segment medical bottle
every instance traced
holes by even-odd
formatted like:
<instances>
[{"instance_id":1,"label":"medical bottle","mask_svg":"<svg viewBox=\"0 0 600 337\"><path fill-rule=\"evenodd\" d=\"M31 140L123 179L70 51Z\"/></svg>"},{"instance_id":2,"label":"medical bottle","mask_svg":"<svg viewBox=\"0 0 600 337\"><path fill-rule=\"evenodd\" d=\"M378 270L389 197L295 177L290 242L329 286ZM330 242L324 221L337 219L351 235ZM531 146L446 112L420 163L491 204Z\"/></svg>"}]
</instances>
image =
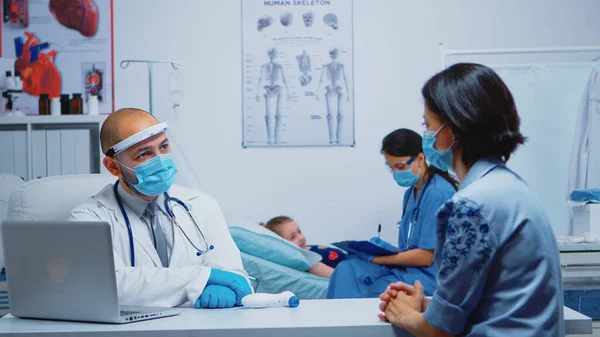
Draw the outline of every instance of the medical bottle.
<instances>
[{"instance_id":1,"label":"medical bottle","mask_svg":"<svg viewBox=\"0 0 600 337\"><path fill-rule=\"evenodd\" d=\"M83 101L80 93L73 93L71 101L71 114L82 114L83 112Z\"/></svg>"},{"instance_id":2,"label":"medical bottle","mask_svg":"<svg viewBox=\"0 0 600 337\"><path fill-rule=\"evenodd\" d=\"M15 82L11 71L6 71L6 75L4 84L4 88L7 90L11 90L15 89Z\"/></svg>"},{"instance_id":3,"label":"medical bottle","mask_svg":"<svg viewBox=\"0 0 600 337\"><path fill-rule=\"evenodd\" d=\"M60 96L61 110L61 114L64 115L69 115L70 113L70 104L69 95L67 94L61 94Z\"/></svg>"},{"instance_id":4,"label":"medical bottle","mask_svg":"<svg viewBox=\"0 0 600 337\"><path fill-rule=\"evenodd\" d=\"M39 105L38 103L39 111L39 115L50 115L50 104L49 95L47 94L41 94L39 100Z\"/></svg>"},{"instance_id":5,"label":"medical bottle","mask_svg":"<svg viewBox=\"0 0 600 337\"><path fill-rule=\"evenodd\" d=\"M99 113L99 105L98 96L94 95L89 95L87 101L87 111L88 115L98 115Z\"/></svg>"},{"instance_id":6,"label":"medical bottle","mask_svg":"<svg viewBox=\"0 0 600 337\"><path fill-rule=\"evenodd\" d=\"M61 114L61 105L60 98L56 97L57 98L52 98L51 100L50 107L51 105L50 111L51 109L51 115L56 116L62 115Z\"/></svg>"}]
</instances>

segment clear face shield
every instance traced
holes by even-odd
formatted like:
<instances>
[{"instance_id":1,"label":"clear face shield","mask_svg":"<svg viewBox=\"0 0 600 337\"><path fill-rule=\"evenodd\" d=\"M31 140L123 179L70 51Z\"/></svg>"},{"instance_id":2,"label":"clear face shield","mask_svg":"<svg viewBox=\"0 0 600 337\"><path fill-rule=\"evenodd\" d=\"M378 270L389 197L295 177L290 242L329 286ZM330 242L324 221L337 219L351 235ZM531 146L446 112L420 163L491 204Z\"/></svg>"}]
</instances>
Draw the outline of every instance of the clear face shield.
<instances>
[{"instance_id":1,"label":"clear face shield","mask_svg":"<svg viewBox=\"0 0 600 337\"><path fill-rule=\"evenodd\" d=\"M175 104L172 109L162 110L155 113L154 117L163 122L168 123L169 127L165 132L169 140L171 150L173 158L178 170L175 180L175 184L185 187L197 190L202 190L198 172L198 168L194 168L186 155L190 155L190 146L184 146L191 144L185 136L180 126L181 124L180 116L182 112L179 106L179 100L183 95L183 84L178 82L183 80L180 76L176 76L178 85L176 86L178 94L174 96Z\"/></svg>"},{"instance_id":2,"label":"clear face shield","mask_svg":"<svg viewBox=\"0 0 600 337\"><path fill-rule=\"evenodd\" d=\"M186 156L184 150L181 145L186 143L183 134L176 123L173 123L171 128L166 133L169 140L173 159L178 170L175 179L175 184L185 187L197 190L201 190L201 186L198 174L196 172Z\"/></svg>"},{"instance_id":3,"label":"clear face shield","mask_svg":"<svg viewBox=\"0 0 600 337\"><path fill-rule=\"evenodd\" d=\"M181 186L198 190L200 189L199 179L184 154L180 144L180 139L177 124L176 122L171 125L164 123L160 123L143 130L131 136L112 146L106 154L113 157L120 163L123 170L123 175L128 183L134 185L144 182L142 177L145 170L156 171L161 171L161 175L154 175L153 178L161 180L154 183L156 185L174 183ZM123 158L125 151L154 137L160 142L153 145L147 152L142 151L134 154L138 162L132 164ZM147 160L141 156L148 156ZM160 137L164 134L167 137ZM154 194L142 193L148 195Z\"/></svg>"},{"instance_id":4,"label":"clear face shield","mask_svg":"<svg viewBox=\"0 0 600 337\"><path fill-rule=\"evenodd\" d=\"M185 79L180 69L178 69L168 75L168 93L173 102L172 109L169 109L156 111L154 115L159 121L168 123L169 128L166 132L168 138L170 142L173 158L178 170L175 181L175 184L185 187L197 190L201 190L201 186L198 171L191 164L186 155L190 153L189 147L184 144L191 144L185 137L183 132L180 126L182 122L181 117L182 110L180 106L182 100L184 96Z\"/></svg>"}]
</instances>

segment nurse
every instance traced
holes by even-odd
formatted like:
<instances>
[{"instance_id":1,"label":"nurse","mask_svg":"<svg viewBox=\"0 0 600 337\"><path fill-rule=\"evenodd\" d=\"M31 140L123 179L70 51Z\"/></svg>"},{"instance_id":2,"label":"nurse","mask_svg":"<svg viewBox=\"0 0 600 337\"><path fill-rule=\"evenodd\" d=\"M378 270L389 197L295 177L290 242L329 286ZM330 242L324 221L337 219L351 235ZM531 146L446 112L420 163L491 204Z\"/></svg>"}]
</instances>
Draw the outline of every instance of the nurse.
<instances>
[{"instance_id":1,"label":"nurse","mask_svg":"<svg viewBox=\"0 0 600 337\"><path fill-rule=\"evenodd\" d=\"M483 65L462 63L453 65L431 78L422 89L425 105L424 117L426 128L423 147L428 158L440 169L451 168L461 182L461 189L438 211L435 262L438 271L437 288L431 299L425 298L422 284L407 282L391 285L381 297L380 318L408 331L415 336L517 336L521 337L564 336L561 271L556 240L546 215L537 197L520 177L505 165L511 155L526 139L520 132L520 119L511 93L498 75L491 69Z\"/></svg>"},{"instance_id":2,"label":"nurse","mask_svg":"<svg viewBox=\"0 0 600 337\"><path fill-rule=\"evenodd\" d=\"M400 129L391 133L384 138L381 151L394 180L399 186L407 188L402 204L402 217L399 223L398 254L386 256L362 256L363 259L349 259L342 262L337 266L330 279L327 298L367 298L378 297L386 288L391 283L400 281L410 283L420 280L425 287L427 294L432 295L436 285L435 278L436 270L433 264L435 247L436 227L435 213L456 191L456 182L447 173L427 164L422 149L422 139L420 135L408 129Z\"/></svg>"}]
</instances>

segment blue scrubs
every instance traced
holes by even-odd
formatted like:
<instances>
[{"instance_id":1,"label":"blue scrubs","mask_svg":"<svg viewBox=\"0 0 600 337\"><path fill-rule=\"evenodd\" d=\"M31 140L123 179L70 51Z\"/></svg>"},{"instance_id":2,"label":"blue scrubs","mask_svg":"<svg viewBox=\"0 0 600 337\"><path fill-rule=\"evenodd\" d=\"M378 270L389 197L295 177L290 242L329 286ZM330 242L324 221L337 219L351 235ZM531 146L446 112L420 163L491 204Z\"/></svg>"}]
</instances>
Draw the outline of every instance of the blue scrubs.
<instances>
[{"instance_id":1,"label":"blue scrubs","mask_svg":"<svg viewBox=\"0 0 600 337\"><path fill-rule=\"evenodd\" d=\"M419 279L423 285L427 296L431 296L436 288L436 269L435 265L428 267L410 267L404 268L398 267L377 265L360 259L352 258L341 262L336 268L330 279L327 298L369 298L378 297L387 287L391 283L399 281L412 284ZM399 225L398 247L403 251L419 248L426 250L435 250L436 240L436 213L441 206L455 194L454 188L449 182L439 175L433 175L429 180L425 182L418 196L414 196L414 187L409 188L404 195L404 213ZM409 239L409 229L412 221L412 232Z\"/></svg>"}]
</instances>

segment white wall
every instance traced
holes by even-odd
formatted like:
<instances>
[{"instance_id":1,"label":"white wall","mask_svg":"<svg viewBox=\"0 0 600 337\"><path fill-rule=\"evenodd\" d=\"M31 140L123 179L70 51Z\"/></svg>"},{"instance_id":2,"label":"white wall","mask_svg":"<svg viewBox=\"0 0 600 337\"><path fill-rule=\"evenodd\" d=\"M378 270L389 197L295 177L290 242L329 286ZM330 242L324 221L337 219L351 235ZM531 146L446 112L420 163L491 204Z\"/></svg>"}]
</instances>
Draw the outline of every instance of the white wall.
<instances>
[{"instance_id":1,"label":"white wall","mask_svg":"<svg viewBox=\"0 0 600 337\"><path fill-rule=\"evenodd\" d=\"M365 238L376 234L377 222L383 225L382 237L395 243L396 221L400 219L402 190L395 185L384 166L379 150L382 137L396 128L406 127L421 131L422 102L420 88L426 79L441 68L438 44L441 40L451 49L483 48L542 47L576 45L600 45L600 0L512 0L480 1L476 0L442 1L355 0L355 96L356 148L241 149L241 71L240 0L170 0L167 6L163 0L115 0L115 62L128 58L179 60L187 80L181 115L183 134L187 141L184 148L200 176L203 189L219 200L227 219L244 218L266 220L273 215L286 214L295 217L312 243L321 243L350 238ZM146 67L132 66L126 70L115 68L116 107L148 107ZM171 112L166 83L168 67L155 67L155 111ZM566 56L558 55L551 60L564 60ZM561 160L568 160L568 154L560 154Z\"/></svg>"}]
</instances>

